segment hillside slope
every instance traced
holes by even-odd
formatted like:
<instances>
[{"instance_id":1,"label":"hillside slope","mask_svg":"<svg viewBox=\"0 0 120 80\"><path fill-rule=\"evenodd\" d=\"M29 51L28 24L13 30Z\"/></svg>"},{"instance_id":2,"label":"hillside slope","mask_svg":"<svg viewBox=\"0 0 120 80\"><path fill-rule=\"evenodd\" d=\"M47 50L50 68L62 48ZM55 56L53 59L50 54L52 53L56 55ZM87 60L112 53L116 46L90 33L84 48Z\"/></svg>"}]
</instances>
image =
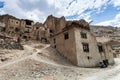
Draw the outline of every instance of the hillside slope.
<instances>
[{"instance_id":1,"label":"hillside slope","mask_svg":"<svg viewBox=\"0 0 120 80\"><path fill-rule=\"evenodd\" d=\"M25 50L21 51L18 51L12 55L11 59L7 61L3 62L0 63L0 80L99 80L97 79L104 80L119 80L118 77L120 74L120 58L116 59L116 63L114 66L110 66L107 68L99 69L101 68L83 68L77 67L73 65L68 61L59 55L59 53L54 49L49 46L51 45L37 44L26 44L25 46L24 44ZM15 50L11 51L11 52L15 52ZM10 54L10 52L6 52L8 54ZM9 57L7 54L6 56L9 58ZM5 51L7 50L3 50L3 52ZM15 56L16 54L17 56L17 57Z\"/></svg>"}]
</instances>

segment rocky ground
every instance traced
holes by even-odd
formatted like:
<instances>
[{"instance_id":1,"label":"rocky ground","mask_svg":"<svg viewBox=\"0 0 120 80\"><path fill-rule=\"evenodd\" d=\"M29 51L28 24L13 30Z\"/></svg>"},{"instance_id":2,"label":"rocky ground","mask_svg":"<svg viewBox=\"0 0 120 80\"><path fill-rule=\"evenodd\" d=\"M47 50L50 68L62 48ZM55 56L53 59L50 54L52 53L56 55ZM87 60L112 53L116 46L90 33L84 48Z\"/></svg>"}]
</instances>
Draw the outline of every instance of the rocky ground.
<instances>
[{"instance_id":1,"label":"rocky ground","mask_svg":"<svg viewBox=\"0 0 120 80\"><path fill-rule=\"evenodd\" d=\"M120 75L120 58L116 59L116 63L114 66L110 66L107 68L99 69L101 68L82 68L74 66L65 59L59 55L57 51L55 49L51 48L49 44L34 43L26 43L28 44L24 44L24 50L8 50L6 49L2 50L1 48L0 53L0 80L99 80L120 80L116 77Z\"/></svg>"},{"instance_id":2,"label":"rocky ground","mask_svg":"<svg viewBox=\"0 0 120 80\"><path fill-rule=\"evenodd\" d=\"M5 39L0 39L0 48L3 49L10 49L10 50L14 49L23 50L23 46L19 43L15 41L12 39L7 39L3 40Z\"/></svg>"}]
</instances>

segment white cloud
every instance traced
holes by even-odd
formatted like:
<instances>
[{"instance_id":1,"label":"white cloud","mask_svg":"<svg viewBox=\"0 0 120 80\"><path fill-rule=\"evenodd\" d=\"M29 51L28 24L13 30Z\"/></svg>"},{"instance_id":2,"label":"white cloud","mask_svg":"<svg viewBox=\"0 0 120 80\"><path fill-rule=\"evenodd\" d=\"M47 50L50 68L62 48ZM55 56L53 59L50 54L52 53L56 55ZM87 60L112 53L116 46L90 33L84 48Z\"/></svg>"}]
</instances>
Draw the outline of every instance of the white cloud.
<instances>
[{"instance_id":1,"label":"white cloud","mask_svg":"<svg viewBox=\"0 0 120 80\"><path fill-rule=\"evenodd\" d=\"M114 27L120 27L120 13L118 14L117 14L113 20L104 21L96 24L97 25L104 25L109 26L110 25L114 25Z\"/></svg>"},{"instance_id":2,"label":"white cloud","mask_svg":"<svg viewBox=\"0 0 120 80\"><path fill-rule=\"evenodd\" d=\"M95 24L96 25L103 25L108 26L112 24L113 21L114 23L114 20L108 20L110 21L105 21Z\"/></svg>"},{"instance_id":3,"label":"white cloud","mask_svg":"<svg viewBox=\"0 0 120 80\"><path fill-rule=\"evenodd\" d=\"M5 3L5 7L2 9L0 11L1 14L7 13L15 16L19 18L21 18L34 19L32 20L43 22L48 15L52 14L59 17L60 16L68 16L79 15L75 18L78 19L83 18L87 20L87 21L91 21L91 14L94 9L95 9L98 14L102 11L101 9L102 7L107 5L109 0L11 0L13 1L9 0L3 0ZM91 11L87 13L84 13L85 9L86 10L88 9L92 10Z\"/></svg>"},{"instance_id":4,"label":"white cloud","mask_svg":"<svg viewBox=\"0 0 120 80\"><path fill-rule=\"evenodd\" d=\"M72 2L74 0L56 0L56 3L58 4L54 4L58 7L56 8L59 8L59 12L55 15L60 15L61 16L62 15L67 16L71 16L78 15L78 16L74 18L78 19L83 18L87 20L87 21L91 21L91 13L95 11L97 14L101 13L102 12L101 8L106 6L108 3L106 3L110 0L77 0L77 3L76 1ZM89 8L90 12L84 13L85 10L88 10ZM72 3L69 5L69 4L71 1Z\"/></svg>"},{"instance_id":5,"label":"white cloud","mask_svg":"<svg viewBox=\"0 0 120 80\"><path fill-rule=\"evenodd\" d=\"M44 14L37 9L34 10L32 12L30 11L26 12L26 14L27 16L25 17L32 20L33 18L35 21L39 21L40 18L43 18L38 15L42 15Z\"/></svg>"},{"instance_id":6,"label":"white cloud","mask_svg":"<svg viewBox=\"0 0 120 80\"><path fill-rule=\"evenodd\" d=\"M112 0L111 3L112 5L113 3L114 7L116 7L120 6L120 0Z\"/></svg>"},{"instance_id":7,"label":"white cloud","mask_svg":"<svg viewBox=\"0 0 120 80\"><path fill-rule=\"evenodd\" d=\"M0 10L0 14L9 14L15 16L19 18L24 18L31 19L37 21L44 21L45 17L50 14L53 13L52 9L54 9L55 10L53 6L51 6L44 0L11 0L13 1L7 0L2 0L5 2L5 6L1 9Z\"/></svg>"}]
</instances>

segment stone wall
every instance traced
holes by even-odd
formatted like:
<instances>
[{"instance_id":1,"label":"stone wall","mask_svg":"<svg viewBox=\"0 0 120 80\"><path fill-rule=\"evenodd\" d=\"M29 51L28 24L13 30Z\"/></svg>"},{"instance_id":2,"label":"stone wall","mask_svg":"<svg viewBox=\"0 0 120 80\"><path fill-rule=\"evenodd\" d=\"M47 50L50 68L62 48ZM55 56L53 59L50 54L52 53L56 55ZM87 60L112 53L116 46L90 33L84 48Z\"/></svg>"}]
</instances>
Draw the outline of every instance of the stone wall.
<instances>
[{"instance_id":1,"label":"stone wall","mask_svg":"<svg viewBox=\"0 0 120 80\"><path fill-rule=\"evenodd\" d=\"M5 49L16 49L23 50L24 49L22 45L21 44L9 39L5 39L4 41L4 39L0 39L0 48Z\"/></svg>"},{"instance_id":2,"label":"stone wall","mask_svg":"<svg viewBox=\"0 0 120 80\"><path fill-rule=\"evenodd\" d=\"M50 29L50 33L51 32L54 34L61 32L64 27L66 26L66 22L65 17L61 16L63 17L58 18L51 15L50 16L49 15L44 23L45 26Z\"/></svg>"},{"instance_id":3,"label":"stone wall","mask_svg":"<svg viewBox=\"0 0 120 80\"><path fill-rule=\"evenodd\" d=\"M49 35L49 31L48 27L45 27L42 23L36 22L38 23L34 23L34 21L26 19L20 19L7 14L8 15L4 15L0 16L0 22L4 22L5 24L5 34L6 32L9 36L16 37L20 37L20 38L24 40L22 41L35 40L40 40L41 42L41 39L47 40L46 39L48 40Z\"/></svg>"},{"instance_id":4,"label":"stone wall","mask_svg":"<svg viewBox=\"0 0 120 80\"><path fill-rule=\"evenodd\" d=\"M77 58L78 62L78 66L83 67L96 67L99 62L102 61L100 57L100 55L98 51L97 42L95 37L91 34L89 30L82 29L78 28L75 28L75 32L74 30L75 34L75 36L76 50ZM86 43L89 45L89 51L88 52L84 52L83 49L83 45L81 44ZM80 32L81 34L81 32L86 33L87 38L81 38Z\"/></svg>"},{"instance_id":5,"label":"stone wall","mask_svg":"<svg viewBox=\"0 0 120 80\"><path fill-rule=\"evenodd\" d=\"M66 31L55 36L51 38L50 37L50 42L52 47L57 48L55 49L59 51L58 52L72 63L72 64L77 65L77 57L75 44L75 40L74 29L70 29ZM69 37L69 38L65 40L64 34L67 33L68 33Z\"/></svg>"},{"instance_id":6,"label":"stone wall","mask_svg":"<svg viewBox=\"0 0 120 80\"><path fill-rule=\"evenodd\" d=\"M106 60L107 58L110 65L111 63L111 65L115 63L113 55L112 46L111 48L110 44L106 44L108 43L104 44L103 45L105 50L105 54Z\"/></svg>"}]
</instances>

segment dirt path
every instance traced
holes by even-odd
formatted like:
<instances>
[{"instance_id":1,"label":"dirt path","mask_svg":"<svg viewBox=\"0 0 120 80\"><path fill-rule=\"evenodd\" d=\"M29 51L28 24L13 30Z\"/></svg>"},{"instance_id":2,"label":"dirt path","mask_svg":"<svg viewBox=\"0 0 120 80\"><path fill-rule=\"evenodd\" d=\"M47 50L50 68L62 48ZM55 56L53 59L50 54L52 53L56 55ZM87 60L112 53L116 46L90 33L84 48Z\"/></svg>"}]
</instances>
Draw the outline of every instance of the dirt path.
<instances>
[{"instance_id":1,"label":"dirt path","mask_svg":"<svg viewBox=\"0 0 120 80\"><path fill-rule=\"evenodd\" d=\"M38 51L34 52L33 51L33 54L30 50L32 49L32 47L26 46L24 47L28 49L25 50L29 53L32 53L32 54L29 55L25 57L12 61L0 66L0 68L4 68L5 67L19 62L25 60L29 58L35 58L33 59L38 58L36 56L38 52L42 52L42 50L47 49L45 48L49 47L49 45L45 46L44 48L40 49L35 49Z\"/></svg>"},{"instance_id":2,"label":"dirt path","mask_svg":"<svg viewBox=\"0 0 120 80\"><path fill-rule=\"evenodd\" d=\"M11 62L5 64L1 66L0 67L0 68L4 68L4 67L17 63L26 59L30 58L32 55L25 57Z\"/></svg>"},{"instance_id":3,"label":"dirt path","mask_svg":"<svg viewBox=\"0 0 120 80\"><path fill-rule=\"evenodd\" d=\"M25 48L26 54L30 54L27 56L23 57L16 60L13 60L7 63L0 66L0 68L2 68L6 67L10 65L12 65L16 63L18 63L22 61L27 59L31 59L41 62L52 65L62 67L71 68L80 69L78 67L72 66L67 66L58 64L45 59L45 58L41 56L43 58L37 57L37 54L42 52L42 51L50 46L51 45L46 45L46 46L40 49L38 49L25 45L26 50ZM34 50L36 51L33 51Z\"/></svg>"},{"instance_id":4,"label":"dirt path","mask_svg":"<svg viewBox=\"0 0 120 80\"><path fill-rule=\"evenodd\" d=\"M49 59L44 58L46 57L40 56L38 58L38 53L40 53L45 49L49 47L51 45L45 45L43 48L39 49L31 47L26 45L25 47L26 49L25 48L25 53L29 54L27 55L26 55L23 57L16 60L13 60L5 64L0 66L0 70L1 69L8 66L18 63L27 59L32 59L37 61L42 62L46 64L48 64L61 68L61 69L64 68L75 70L83 70L81 71L87 70L87 69L77 67L73 66L68 66L59 64L49 61ZM90 76L88 75L86 75L80 78L80 80L120 80L119 75L120 77L120 59L118 58L116 62L117 64L113 67L111 69L109 68L104 70L104 68L101 72L101 69L99 73L99 69L97 72L92 73L92 70L91 68L89 71L89 67L88 70L89 72L91 70ZM84 74L88 74L90 73L86 73ZM71 73L72 75L74 74L72 73Z\"/></svg>"},{"instance_id":5,"label":"dirt path","mask_svg":"<svg viewBox=\"0 0 120 80\"><path fill-rule=\"evenodd\" d=\"M118 64L118 65L114 67L111 69L104 71L93 74L94 76L87 77L81 80L99 80L97 79L102 80L120 80L120 64ZM120 62L120 59L117 59L117 62Z\"/></svg>"}]
</instances>

